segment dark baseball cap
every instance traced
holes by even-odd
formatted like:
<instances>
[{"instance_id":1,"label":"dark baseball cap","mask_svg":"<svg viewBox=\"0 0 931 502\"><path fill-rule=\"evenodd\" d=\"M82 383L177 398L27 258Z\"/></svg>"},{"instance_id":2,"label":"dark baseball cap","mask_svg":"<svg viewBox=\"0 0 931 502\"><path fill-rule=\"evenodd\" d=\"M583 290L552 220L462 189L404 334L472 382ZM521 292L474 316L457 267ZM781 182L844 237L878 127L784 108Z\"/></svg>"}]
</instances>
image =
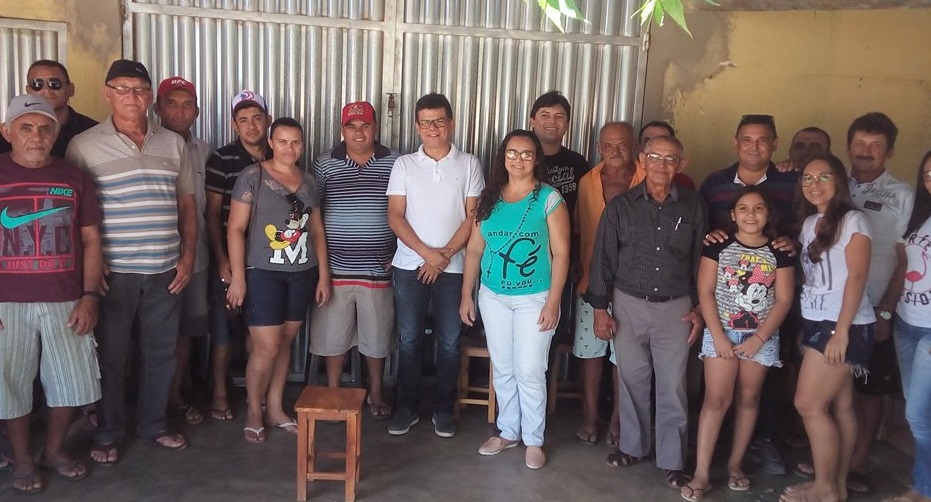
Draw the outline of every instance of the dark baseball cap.
<instances>
[{"instance_id":1,"label":"dark baseball cap","mask_svg":"<svg viewBox=\"0 0 931 502\"><path fill-rule=\"evenodd\" d=\"M141 63L131 60L121 59L113 62L108 70L105 81L108 82L119 77L129 77L142 78L151 85L151 79L145 66Z\"/></svg>"}]
</instances>

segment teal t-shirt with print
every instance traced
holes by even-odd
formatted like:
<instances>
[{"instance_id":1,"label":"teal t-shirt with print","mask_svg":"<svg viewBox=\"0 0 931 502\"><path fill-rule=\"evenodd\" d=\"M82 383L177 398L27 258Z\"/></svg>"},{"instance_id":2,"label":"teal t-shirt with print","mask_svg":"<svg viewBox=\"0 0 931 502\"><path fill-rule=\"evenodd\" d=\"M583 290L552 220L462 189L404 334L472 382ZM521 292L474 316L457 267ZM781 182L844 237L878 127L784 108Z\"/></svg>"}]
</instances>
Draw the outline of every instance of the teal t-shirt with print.
<instances>
[{"instance_id":1,"label":"teal t-shirt with print","mask_svg":"<svg viewBox=\"0 0 931 502\"><path fill-rule=\"evenodd\" d=\"M544 292L550 288L551 272L551 260L547 216L560 204L564 202L561 196L550 185L542 184L519 201L511 203L500 200L496 203L489 217L481 222L480 231L486 243L481 262L481 284L496 293L506 295L524 295Z\"/></svg>"}]
</instances>

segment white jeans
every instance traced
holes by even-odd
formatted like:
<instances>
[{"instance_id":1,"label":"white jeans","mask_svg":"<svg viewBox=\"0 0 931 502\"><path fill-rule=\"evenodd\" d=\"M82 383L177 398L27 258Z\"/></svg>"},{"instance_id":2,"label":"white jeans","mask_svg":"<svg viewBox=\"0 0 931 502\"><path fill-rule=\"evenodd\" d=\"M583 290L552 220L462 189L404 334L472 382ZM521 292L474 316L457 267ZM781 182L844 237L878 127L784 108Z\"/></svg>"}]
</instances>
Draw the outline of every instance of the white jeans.
<instances>
[{"instance_id":1,"label":"white jeans","mask_svg":"<svg viewBox=\"0 0 931 502\"><path fill-rule=\"evenodd\" d=\"M499 295L482 286L478 295L479 307L484 324L491 361L493 365L494 383L498 406L497 426L503 438L510 440L521 438L526 446L542 446L546 412L546 373L550 343L555 330L540 331L537 323L549 292L527 295Z\"/></svg>"}]
</instances>

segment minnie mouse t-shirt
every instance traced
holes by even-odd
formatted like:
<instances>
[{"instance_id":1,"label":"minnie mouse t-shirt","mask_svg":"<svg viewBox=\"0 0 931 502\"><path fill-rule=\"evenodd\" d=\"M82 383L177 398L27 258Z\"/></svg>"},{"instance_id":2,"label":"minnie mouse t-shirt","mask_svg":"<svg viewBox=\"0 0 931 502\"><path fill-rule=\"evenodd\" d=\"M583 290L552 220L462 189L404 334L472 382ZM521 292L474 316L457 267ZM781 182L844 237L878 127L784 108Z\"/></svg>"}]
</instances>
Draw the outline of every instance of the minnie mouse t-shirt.
<instances>
[{"instance_id":1,"label":"minnie mouse t-shirt","mask_svg":"<svg viewBox=\"0 0 931 502\"><path fill-rule=\"evenodd\" d=\"M717 281L715 291L715 298L721 322L725 329L749 332L755 332L768 315L775 301L775 291L776 269L793 267L793 262L787 253L775 249L769 242L759 247L747 246L732 236L722 243L715 243L703 248L701 255L717 262Z\"/></svg>"},{"instance_id":2,"label":"minnie mouse t-shirt","mask_svg":"<svg viewBox=\"0 0 931 502\"><path fill-rule=\"evenodd\" d=\"M311 242L308 226L310 215L320 207L319 195L314 178L310 173L302 172L303 182L297 191L292 193L261 168L258 163L244 169L238 177L232 195L233 200L255 207L251 208L252 216L249 228L246 232L246 266L267 270L288 271L300 271L309 269L317 265L318 261Z\"/></svg>"}]
</instances>

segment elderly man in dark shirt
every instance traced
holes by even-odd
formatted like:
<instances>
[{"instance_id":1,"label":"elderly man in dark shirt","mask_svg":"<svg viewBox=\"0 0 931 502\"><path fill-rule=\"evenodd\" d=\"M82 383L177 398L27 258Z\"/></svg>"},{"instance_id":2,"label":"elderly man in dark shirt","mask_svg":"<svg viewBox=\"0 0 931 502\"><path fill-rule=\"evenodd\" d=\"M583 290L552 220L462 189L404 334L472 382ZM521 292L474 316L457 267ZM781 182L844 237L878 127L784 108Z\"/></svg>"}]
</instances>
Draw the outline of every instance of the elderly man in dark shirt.
<instances>
[{"instance_id":1,"label":"elderly man in dark shirt","mask_svg":"<svg viewBox=\"0 0 931 502\"><path fill-rule=\"evenodd\" d=\"M606 207L598 229L592 261L587 299L594 309L594 330L598 337L614 341L621 383L619 395L621 426L619 450L608 455L608 464L616 467L634 464L650 452L652 440L650 417L651 381L655 366L656 396L656 464L666 471L666 483L680 489L690 478L683 472L687 429L685 374L688 350L703 325L696 306L696 272L707 224L704 206L695 192L677 187L672 180L686 165L681 142L675 138L664 136L652 139L640 154L640 161L647 172L644 182L613 199ZM610 302L614 318L606 312Z\"/></svg>"}]
</instances>

